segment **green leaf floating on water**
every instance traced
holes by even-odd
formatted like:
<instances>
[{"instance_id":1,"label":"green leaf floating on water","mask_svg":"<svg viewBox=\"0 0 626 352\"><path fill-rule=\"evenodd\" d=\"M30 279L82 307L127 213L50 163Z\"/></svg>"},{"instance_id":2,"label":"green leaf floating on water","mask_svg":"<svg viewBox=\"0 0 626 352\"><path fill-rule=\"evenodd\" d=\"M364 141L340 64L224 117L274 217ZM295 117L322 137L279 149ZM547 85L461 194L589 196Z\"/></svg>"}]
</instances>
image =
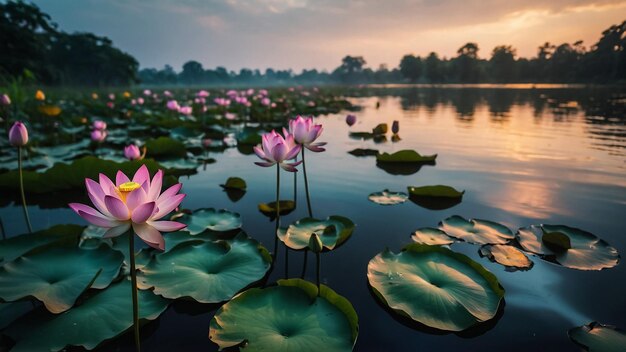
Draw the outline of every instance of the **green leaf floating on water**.
<instances>
[{"instance_id":1,"label":"green leaf floating on water","mask_svg":"<svg viewBox=\"0 0 626 352\"><path fill-rule=\"evenodd\" d=\"M455 198L459 198L463 196L465 192L463 191L458 191L454 188L450 186L442 185L431 185L429 186L422 186L418 187L410 186L408 188L409 195L415 197L434 197Z\"/></svg>"},{"instance_id":2,"label":"green leaf floating on water","mask_svg":"<svg viewBox=\"0 0 626 352\"><path fill-rule=\"evenodd\" d=\"M508 271L523 270L528 270L532 268L533 262L519 249L510 245L482 245L479 250L480 257L486 257L491 261L502 265L506 267Z\"/></svg>"},{"instance_id":3,"label":"green leaf floating on water","mask_svg":"<svg viewBox=\"0 0 626 352\"><path fill-rule=\"evenodd\" d=\"M0 267L0 299L7 301L13 301L32 296L43 302L47 309L53 313L59 313L70 309L81 294L90 287L98 289L106 288L119 273L124 258L123 254L103 244L96 249L82 249L72 246L56 246L52 244L34 250Z\"/></svg>"},{"instance_id":4,"label":"green leaf floating on water","mask_svg":"<svg viewBox=\"0 0 626 352\"><path fill-rule=\"evenodd\" d=\"M270 219L274 219L276 215L276 201L266 203L259 203L258 206L259 211L270 218ZM295 202L291 200L280 200L279 203L280 207L279 211L281 216L289 214L295 210L296 206Z\"/></svg>"},{"instance_id":5,"label":"green leaf floating on water","mask_svg":"<svg viewBox=\"0 0 626 352\"><path fill-rule=\"evenodd\" d=\"M372 134L377 135L386 134L388 130L388 124L386 123L381 123L372 129Z\"/></svg>"},{"instance_id":6,"label":"green leaf floating on water","mask_svg":"<svg viewBox=\"0 0 626 352\"><path fill-rule=\"evenodd\" d=\"M160 169L163 169L166 176L178 174L175 170L171 170L163 167L158 163L151 159L146 159L139 161L128 161L120 163L91 156L87 156L76 160L69 164L65 164L57 163L51 168L42 173L31 171L24 171L24 185L26 193L35 193L37 194L70 190L85 190L85 178L90 178L97 181L99 173L107 175L110 179L115 180L115 175L119 169L127 175L133 175L141 165L146 165L152 176ZM19 190L19 176L17 171L11 171L6 173L0 174L0 189ZM169 176L164 179L165 184L174 184Z\"/></svg>"},{"instance_id":7,"label":"green leaf floating on water","mask_svg":"<svg viewBox=\"0 0 626 352\"><path fill-rule=\"evenodd\" d=\"M303 218L290 225L287 229L279 229L277 233L279 239L292 249L297 250L303 249L308 247L310 238L313 233L317 234L321 240L324 248L328 250L332 250L346 241L352 234L356 225L349 219L345 217L333 215L324 220L320 220L312 218Z\"/></svg>"},{"instance_id":8,"label":"green leaf floating on water","mask_svg":"<svg viewBox=\"0 0 626 352\"><path fill-rule=\"evenodd\" d=\"M350 302L325 285L321 285L320 295L317 297L317 287L313 284L300 279L278 280L278 285L261 289L257 288L250 289L238 295L219 309L210 323L209 338L222 349L239 345L242 350L251 351L352 351L358 335L358 317Z\"/></svg>"},{"instance_id":9,"label":"green leaf floating on water","mask_svg":"<svg viewBox=\"0 0 626 352\"><path fill-rule=\"evenodd\" d=\"M387 153L377 154L376 158L378 162L393 163L426 163L433 162L437 159L437 154L431 155L426 155L422 156L417 152L413 150L402 150L391 154Z\"/></svg>"},{"instance_id":10,"label":"green leaf floating on water","mask_svg":"<svg viewBox=\"0 0 626 352\"><path fill-rule=\"evenodd\" d=\"M243 131L237 134L236 138L238 145L246 145L253 146L262 143L262 138L258 130L253 128L248 127L243 129Z\"/></svg>"},{"instance_id":11,"label":"green leaf floating on water","mask_svg":"<svg viewBox=\"0 0 626 352\"><path fill-rule=\"evenodd\" d=\"M376 295L385 305L397 312L429 327L449 331L462 331L482 322L487 321L495 317L504 295L504 291L495 276L479 264L464 255L439 246L429 246L415 243L407 246L398 254L386 250L374 257L368 264L368 280Z\"/></svg>"},{"instance_id":12,"label":"green leaf floating on water","mask_svg":"<svg viewBox=\"0 0 626 352\"><path fill-rule=\"evenodd\" d=\"M569 268L581 270L600 270L613 267L618 264L620 257L616 249L603 240L590 233L583 230L563 225L531 225L533 226L519 229L516 235L517 240L525 251L538 255L543 259ZM562 241L563 245L548 244L541 239L550 233L558 233L558 235L549 235L555 237L568 236L570 248L565 248L567 243Z\"/></svg>"},{"instance_id":13,"label":"green leaf floating on water","mask_svg":"<svg viewBox=\"0 0 626 352\"><path fill-rule=\"evenodd\" d=\"M106 340L111 339L121 334L132 327L132 300L129 299L131 292L130 280L126 278L118 282L86 299L82 304L59 315L54 315L42 310L28 315L11 325L4 333L17 342L12 351L16 352L25 351L58 351L70 346L81 346L87 349L93 349ZM168 307L168 301L150 291L139 290L138 295L140 319L154 320Z\"/></svg>"},{"instance_id":14,"label":"green leaf floating on water","mask_svg":"<svg viewBox=\"0 0 626 352\"><path fill-rule=\"evenodd\" d=\"M145 145L147 149L147 156L151 158L184 158L187 153L185 146L182 142L169 137L159 137L156 139L150 139L145 142Z\"/></svg>"},{"instance_id":15,"label":"green leaf floating on water","mask_svg":"<svg viewBox=\"0 0 626 352\"><path fill-rule=\"evenodd\" d=\"M79 238L84 229L84 226L74 225L56 225L48 229L35 232L31 234L25 234L9 238L0 242L0 264L11 261L28 252L35 248L60 241L66 243L79 243Z\"/></svg>"},{"instance_id":16,"label":"green leaf floating on water","mask_svg":"<svg viewBox=\"0 0 626 352\"><path fill-rule=\"evenodd\" d=\"M185 214L176 220L187 225L186 231L194 235L198 234L207 230L222 232L234 230L241 228L242 222L240 214L223 209L217 210L213 208L207 208L194 211L191 215Z\"/></svg>"},{"instance_id":17,"label":"green leaf floating on water","mask_svg":"<svg viewBox=\"0 0 626 352\"><path fill-rule=\"evenodd\" d=\"M460 216L455 215L441 221L438 228L445 232L450 236L474 244L506 244L515 238L510 229L503 225L492 221L477 219L473 219L467 220Z\"/></svg>"},{"instance_id":18,"label":"green leaf floating on water","mask_svg":"<svg viewBox=\"0 0 626 352\"><path fill-rule=\"evenodd\" d=\"M428 245L449 245L457 241L456 239L449 236L444 232L440 230L435 228L426 227L418 229L413 233L411 237L414 242L423 244Z\"/></svg>"},{"instance_id":19,"label":"green leaf floating on water","mask_svg":"<svg viewBox=\"0 0 626 352\"><path fill-rule=\"evenodd\" d=\"M246 182L242 178L236 177L229 177L224 184L220 185L224 188L229 189L243 190L246 190L247 186Z\"/></svg>"},{"instance_id":20,"label":"green leaf floating on water","mask_svg":"<svg viewBox=\"0 0 626 352\"><path fill-rule=\"evenodd\" d=\"M556 232L544 232L542 236L541 240L545 246L549 248L555 252L560 252L565 251L572 248L570 239L567 235L561 232L556 231Z\"/></svg>"},{"instance_id":21,"label":"green leaf floating on water","mask_svg":"<svg viewBox=\"0 0 626 352\"><path fill-rule=\"evenodd\" d=\"M593 322L579 327L573 328L568 331L568 335L573 342L585 348L586 351L593 352L623 352L626 345L626 333L618 328L613 326L600 324L596 322Z\"/></svg>"},{"instance_id":22,"label":"green leaf floating on water","mask_svg":"<svg viewBox=\"0 0 626 352\"><path fill-rule=\"evenodd\" d=\"M375 203L382 205L392 205L404 203L408 198L408 194L401 192L392 192L386 189L381 192L377 192L371 193L368 197L369 200Z\"/></svg>"},{"instance_id":23,"label":"green leaf floating on water","mask_svg":"<svg viewBox=\"0 0 626 352\"><path fill-rule=\"evenodd\" d=\"M149 263L142 268L138 276L138 285L143 289L154 288L154 292L166 298L175 299L185 297L190 297L199 302L206 303L216 303L228 300L241 290L262 279L270 268L271 262L266 250L256 241L242 233L233 239L225 241L188 241L177 245L167 252L156 254Z\"/></svg>"}]
</instances>

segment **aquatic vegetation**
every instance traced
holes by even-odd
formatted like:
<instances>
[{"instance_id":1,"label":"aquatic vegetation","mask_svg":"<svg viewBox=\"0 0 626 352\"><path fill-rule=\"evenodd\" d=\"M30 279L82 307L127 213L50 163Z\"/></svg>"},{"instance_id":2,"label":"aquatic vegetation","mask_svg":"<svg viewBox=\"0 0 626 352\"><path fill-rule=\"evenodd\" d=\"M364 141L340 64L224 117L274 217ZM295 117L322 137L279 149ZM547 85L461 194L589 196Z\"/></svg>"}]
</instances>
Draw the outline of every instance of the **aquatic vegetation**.
<instances>
[{"instance_id":1,"label":"aquatic vegetation","mask_svg":"<svg viewBox=\"0 0 626 352\"><path fill-rule=\"evenodd\" d=\"M407 188L409 193L409 199L414 203L424 208L434 210L441 210L450 208L460 203L461 203L464 191L458 191L452 187L444 185L433 185L429 186L422 186L418 187L410 186Z\"/></svg>"},{"instance_id":2,"label":"aquatic vegetation","mask_svg":"<svg viewBox=\"0 0 626 352\"><path fill-rule=\"evenodd\" d=\"M393 253L387 249L372 259L368 265L368 280L378 299L391 309L420 323L433 328L448 331L461 331L494 318L504 297L504 290L500 285L496 277L480 265L466 256L438 246L416 244L407 245L400 253Z\"/></svg>"},{"instance_id":3,"label":"aquatic vegetation","mask_svg":"<svg viewBox=\"0 0 626 352\"><path fill-rule=\"evenodd\" d=\"M368 197L369 200L375 203L383 205L394 205L403 203L407 201L409 197L406 193L400 192L392 192L386 189L381 192L377 192L371 193Z\"/></svg>"},{"instance_id":4,"label":"aquatic vegetation","mask_svg":"<svg viewBox=\"0 0 626 352\"><path fill-rule=\"evenodd\" d=\"M377 154L376 158L377 162L384 163L431 163L435 161L437 157L437 154L431 155L426 155L422 156L417 152L413 150L402 150L391 154L387 153Z\"/></svg>"},{"instance_id":5,"label":"aquatic vegetation","mask_svg":"<svg viewBox=\"0 0 626 352\"><path fill-rule=\"evenodd\" d=\"M265 203L259 203L258 206L259 211L265 215L271 218L272 220L276 218L277 207L276 206L276 201ZM290 200L280 200L278 209L281 215L288 215L296 209L296 205L294 201Z\"/></svg>"},{"instance_id":6,"label":"aquatic vegetation","mask_svg":"<svg viewBox=\"0 0 626 352\"><path fill-rule=\"evenodd\" d=\"M196 240L194 236L187 240L179 243L166 252L154 255L148 263L141 268L138 277L138 284L140 289L154 289L154 293L170 299L189 297L199 302L206 303L217 303L231 299L237 292L262 279L270 269L271 259L269 252L256 241L250 238L242 232L232 239L228 240ZM177 263L173 267L170 263Z\"/></svg>"},{"instance_id":7,"label":"aquatic vegetation","mask_svg":"<svg viewBox=\"0 0 626 352\"><path fill-rule=\"evenodd\" d=\"M19 186L23 210L25 218L28 228L29 232L32 233L32 226L29 217L25 195L24 184L24 180L22 166L22 149L28 142L28 131L25 125L20 121L16 121L13 125L9 131L9 142L12 146L17 147L18 151L18 170Z\"/></svg>"},{"instance_id":8,"label":"aquatic vegetation","mask_svg":"<svg viewBox=\"0 0 626 352\"><path fill-rule=\"evenodd\" d=\"M357 148L348 152L350 154L358 157L367 156L375 156L380 153L378 152L380 151L373 149L369 149Z\"/></svg>"},{"instance_id":9,"label":"aquatic vegetation","mask_svg":"<svg viewBox=\"0 0 626 352\"><path fill-rule=\"evenodd\" d=\"M453 243L458 241L458 240L450 236L443 231L439 229L435 228L426 227L424 228L420 228L414 231L411 237L414 242L427 245L449 245Z\"/></svg>"},{"instance_id":10,"label":"aquatic vegetation","mask_svg":"<svg viewBox=\"0 0 626 352\"><path fill-rule=\"evenodd\" d=\"M450 236L473 244L506 244L514 239L514 235L506 226L492 221L477 219L473 219L467 220L459 215L455 215L440 221L439 228Z\"/></svg>"},{"instance_id":11,"label":"aquatic vegetation","mask_svg":"<svg viewBox=\"0 0 626 352\"><path fill-rule=\"evenodd\" d=\"M618 264L620 257L617 250L605 241L586 231L563 225L532 225L532 226L519 229L516 234L516 238L522 248L526 251L537 255L542 259L573 269L584 270L600 270L613 267Z\"/></svg>"},{"instance_id":12,"label":"aquatic vegetation","mask_svg":"<svg viewBox=\"0 0 626 352\"><path fill-rule=\"evenodd\" d=\"M239 190L245 191L247 187L247 185L244 179L237 177L229 177L226 181L225 183L220 185L221 186L226 189Z\"/></svg>"},{"instance_id":13,"label":"aquatic vegetation","mask_svg":"<svg viewBox=\"0 0 626 352\"><path fill-rule=\"evenodd\" d=\"M510 245L482 245L479 250L480 257L487 257L490 261L495 262L504 266L510 271L521 270L530 270L534 264L522 251L515 247Z\"/></svg>"},{"instance_id":14,"label":"aquatic vegetation","mask_svg":"<svg viewBox=\"0 0 626 352\"><path fill-rule=\"evenodd\" d=\"M312 218L303 218L290 225L285 229L279 229L277 232L278 238L286 244L289 248L297 250L304 249L308 247L311 235L314 234L318 235L323 245L324 249L328 250L332 250L344 243L352 234L356 225L350 219L341 216L333 215L324 220L320 220Z\"/></svg>"},{"instance_id":15,"label":"aquatic vegetation","mask_svg":"<svg viewBox=\"0 0 626 352\"><path fill-rule=\"evenodd\" d=\"M219 349L245 345L245 349L256 350L292 350L351 351L358 335L358 318L350 302L323 284L320 290L311 283L298 279L278 280L277 285L265 288L252 288L238 295L219 309L210 323L209 338L221 348Z\"/></svg>"},{"instance_id":16,"label":"aquatic vegetation","mask_svg":"<svg viewBox=\"0 0 626 352\"><path fill-rule=\"evenodd\" d=\"M83 226L75 225L57 225L50 228L29 234L25 234L13 237L3 240L0 249L0 265L10 262L18 258L22 255L34 249L58 242L65 243L78 243L83 230Z\"/></svg>"},{"instance_id":17,"label":"aquatic vegetation","mask_svg":"<svg viewBox=\"0 0 626 352\"><path fill-rule=\"evenodd\" d=\"M618 328L610 325L604 325L596 322L592 322L588 324L568 330L568 335L572 341L581 346L587 351L592 352L619 352L624 350L624 346L626 346L626 333Z\"/></svg>"},{"instance_id":18,"label":"aquatic vegetation","mask_svg":"<svg viewBox=\"0 0 626 352\"><path fill-rule=\"evenodd\" d=\"M192 214L184 214L176 219L187 226L185 230L192 235L196 235L205 231L208 230L220 232L225 232L239 229L242 225L242 222L240 214L223 209L218 210L213 208L195 210Z\"/></svg>"}]
</instances>

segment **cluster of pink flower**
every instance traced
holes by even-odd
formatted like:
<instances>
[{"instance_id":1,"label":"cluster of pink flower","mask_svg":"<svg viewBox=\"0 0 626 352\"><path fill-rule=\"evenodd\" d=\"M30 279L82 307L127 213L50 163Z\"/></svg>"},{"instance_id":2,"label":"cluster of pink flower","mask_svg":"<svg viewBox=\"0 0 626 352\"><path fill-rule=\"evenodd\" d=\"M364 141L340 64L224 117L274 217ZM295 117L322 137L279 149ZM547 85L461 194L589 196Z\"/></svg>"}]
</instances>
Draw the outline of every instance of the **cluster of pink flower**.
<instances>
[{"instance_id":1,"label":"cluster of pink flower","mask_svg":"<svg viewBox=\"0 0 626 352\"><path fill-rule=\"evenodd\" d=\"M106 138L108 134L106 130L107 126L106 122L99 120L95 120L92 125L91 140L95 142L99 143L103 142Z\"/></svg>"}]
</instances>

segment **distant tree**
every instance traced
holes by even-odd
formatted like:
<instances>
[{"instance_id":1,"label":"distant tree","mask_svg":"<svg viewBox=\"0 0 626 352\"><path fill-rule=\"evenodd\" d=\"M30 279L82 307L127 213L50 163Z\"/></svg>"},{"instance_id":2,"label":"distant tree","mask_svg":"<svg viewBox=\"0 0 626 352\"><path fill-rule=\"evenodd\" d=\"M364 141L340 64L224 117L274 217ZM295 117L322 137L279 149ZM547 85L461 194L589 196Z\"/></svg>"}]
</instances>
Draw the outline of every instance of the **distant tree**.
<instances>
[{"instance_id":1,"label":"distant tree","mask_svg":"<svg viewBox=\"0 0 626 352\"><path fill-rule=\"evenodd\" d=\"M457 50L458 55L453 61L453 65L457 80L463 83L473 83L478 82L480 78L480 74L478 60L478 53L479 49L476 43L469 42Z\"/></svg>"},{"instance_id":2,"label":"distant tree","mask_svg":"<svg viewBox=\"0 0 626 352\"><path fill-rule=\"evenodd\" d=\"M363 71L363 66L367 63L362 56L346 56L342 59L342 63L333 73L341 82L347 83L356 82L359 74Z\"/></svg>"},{"instance_id":3,"label":"distant tree","mask_svg":"<svg viewBox=\"0 0 626 352\"><path fill-rule=\"evenodd\" d=\"M182 67L182 71L179 77L182 83L191 84L198 84L204 81L204 75L205 71L201 63L192 60L185 63Z\"/></svg>"},{"instance_id":4,"label":"distant tree","mask_svg":"<svg viewBox=\"0 0 626 352\"><path fill-rule=\"evenodd\" d=\"M411 55L406 55L401 59L399 68L404 78L408 79L412 84L418 81L421 75L422 71L422 62L421 58Z\"/></svg>"},{"instance_id":5,"label":"distant tree","mask_svg":"<svg viewBox=\"0 0 626 352\"><path fill-rule=\"evenodd\" d=\"M585 60L585 67L589 78L595 81L604 82L613 81L626 80L626 20L618 25L613 25L602 32L602 36L596 44L592 46Z\"/></svg>"},{"instance_id":6,"label":"distant tree","mask_svg":"<svg viewBox=\"0 0 626 352\"><path fill-rule=\"evenodd\" d=\"M424 64L425 68L425 75L427 79L430 83L439 83L443 81L444 77L442 63L436 53L431 52L425 60Z\"/></svg>"},{"instance_id":7,"label":"distant tree","mask_svg":"<svg viewBox=\"0 0 626 352\"><path fill-rule=\"evenodd\" d=\"M517 77L515 55L516 57L516 51L512 46L503 45L497 46L493 49L491 58L489 64L490 69L489 72L494 81L498 83L506 83L515 81Z\"/></svg>"}]
</instances>

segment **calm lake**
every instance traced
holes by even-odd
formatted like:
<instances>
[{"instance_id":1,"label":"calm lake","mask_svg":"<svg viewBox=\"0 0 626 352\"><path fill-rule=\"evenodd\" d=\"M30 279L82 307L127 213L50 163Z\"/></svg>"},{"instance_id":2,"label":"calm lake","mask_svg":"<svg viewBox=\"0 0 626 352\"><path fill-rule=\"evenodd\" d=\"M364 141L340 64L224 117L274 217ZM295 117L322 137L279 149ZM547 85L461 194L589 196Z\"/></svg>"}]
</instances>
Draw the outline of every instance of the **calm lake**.
<instances>
[{"instance_id":1,"label":"calm lake","mask_svg":"<svg viewBox=\"0 0 626 352\"><path fill-rule=\"evenodd\" d=\"M531 256L535 266L529 271L508 272L503 267L479 256L477 245L454 243L452 249L466 254L495 274L506 291L504 307L492 325L468 334L443 333L418 327L386 311L370 291L366 275L368 262L386 247L396 252L411 241L411 232L420 227L436 227L439 221L453 215L492 220L508 226L512 231L534 224L562 224L583 229L607 241L623 255L626 251L626 92L613 89L556 88L387 88L369 87L345 90L351 102L359 107L356 124L349 128L345 122L346 112L316 118L325 127L320 141L328 142L326 153L306 153L313 211L316 218L342 214L358 224L353 236L342 247L322 255L322 281L352 302L359 317L359 334L356 351L577 351L581 349L568 339L567 329L594 321L626 328L626 269L623 264L601 271L580 271L558 266ZM196 175L182 178L185 208L225 208L242 214L244 230L270 250L274 247L274 224L257 210L257 203L275 200L275 169L255 167L256 155L242 155L235 147L211 154L217 163L199 167ZM156 321L142 329L144 351L218 350L208 338L209 321L219 306L177 301ZM368 194L386 189L405 192L408 186L446 184L466 192L461 203L445 210L429 210L411 202L390 206L378 205L368 200ZM377 167L375 157L356 157L347 152L357 148L368 148L390 152L413 148L422 154L439 154L435 165L426 165L411 175L396 175ZM33 205L28 208L36 230L63 223L85 224L70 208L41 209ZM286 269L284 245L280 244L277 259L268 282L286 277L299 277L302 269L302 252L289 251ZM400 121L400 142L351 139L348 132L369 131L378 124ZM9 237L26 232L19 202L0 209L0 215ZM231 200L219 185L230 176L241 176L248 184L248 192L238 201ZM298 209L280 220L284 226L307 215L302 174L298 174ZM132 333L102 346L102 350L133 350ZM294 175L282 172L281 199L294 198ZM307 280L315 281L314 256L309 256Z\"/></svg>"}]
</instances>

